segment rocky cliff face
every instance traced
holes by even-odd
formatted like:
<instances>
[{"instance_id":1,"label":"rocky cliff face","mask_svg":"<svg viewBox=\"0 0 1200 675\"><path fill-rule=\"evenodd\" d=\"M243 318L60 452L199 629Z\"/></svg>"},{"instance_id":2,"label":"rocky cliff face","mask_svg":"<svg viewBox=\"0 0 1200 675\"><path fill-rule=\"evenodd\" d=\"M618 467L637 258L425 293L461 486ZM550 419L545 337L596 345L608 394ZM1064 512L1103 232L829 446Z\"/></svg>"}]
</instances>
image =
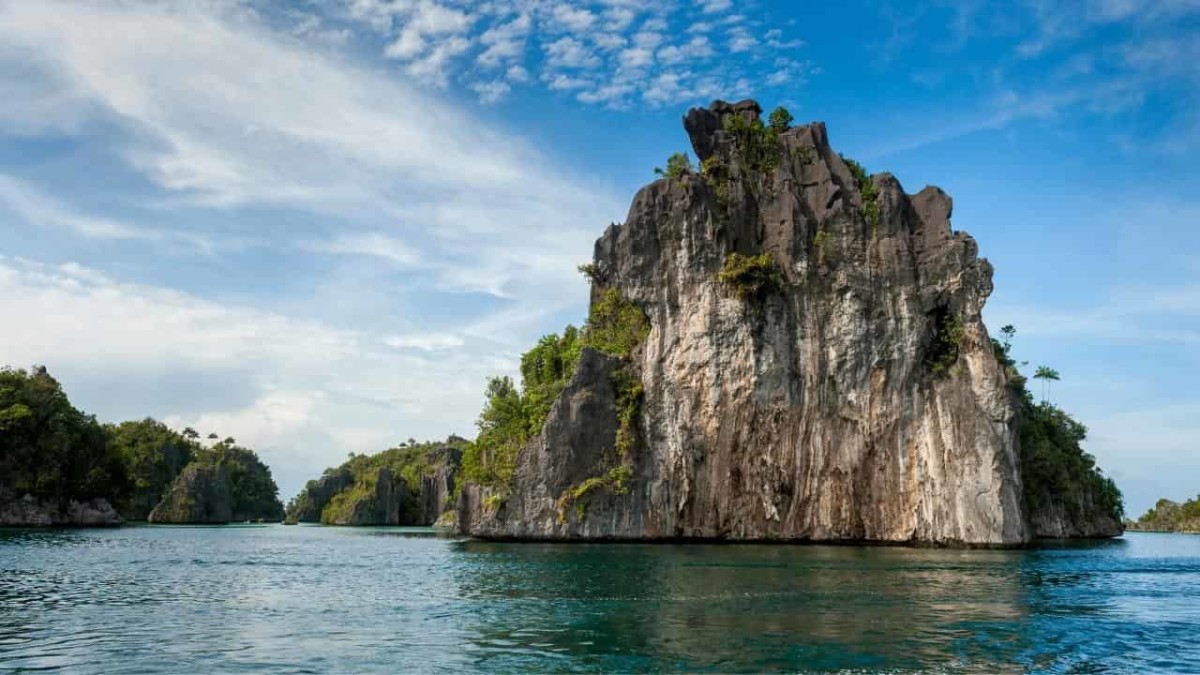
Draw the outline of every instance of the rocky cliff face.
<instances>
[{"instance_id":1,"label":"rocky cliff face","mask_svg":"<svg viewBox=\"0 0 1200 675\"><path fill-rule=\"evenodd\" d=\"M655 181L637 193L625 222L611 226L595 244L592 305L615 292L641 309L651 331L624 361L587 350L540 432L519 454L512 484L499 488L465 487L458 505L460 530L478 536L548 539L595 538L698 538L909 542L982 545L1020 544L1036 535L1024 511L1012 394L979 314L992 288L992 270L969 235L951 229L952 199L935 186L908 195L890 173L868 176L831 149L822 123L771 132L760 124L757 103L718 104L689 112L684 123L703 168ZM618 452L620 378L633 374L642 388L631 442Z\"/></svg>"},{"instance_id":2,"label":"rocky cliff face","mask_svg":"<svg viewBox=\"0 0 1200 675\"><path fill-rule=\"evenodd\" d=\"M445 445L430 444L392 449L374 456L361 456L338 468L327 470L320 479L310 481L289 506L286 522L321 522L334 525L431 525L451 507L449 496L455 491L456 478L462 455L461 445L467 441L452 436Z\"/></svg>"},{"instance_id":3,"label":"rocky cliff face","mask_svg":"<svg viewBox=\"0 0 1200 675\"><path fill-rule=\"evenodd\" d=\"M52 526L85 527L112 526L119 525L124 521L107 500L100 498L82 501L70 500L63 506L50 502L39 501L30 495L17 498L11 494L0 492L0 527L41 527Z\"/></svg>"},{"instance_id":4,"label":"rocky cliff face","mask_svg":"<svg viewBox=\"0 0 1200 675\"><path fill-rule=\"evenodd\" d=\"M412 515L413 524L425 525L434 524L443 514L454 511L451 496L455 491L458 471L462 457L462 451L455 447L445 447L431 454L429 458L432 468L430 472L421 476L421 487L415 498L415 502Z\"/></svg>"},{"instance_id":5,"label":"rocky cliff face","mask_svg":"<svg viewBox=\"0 0 1200 675\"><path fill-rule=\"evenodd\" d=\"M159 504L150 512L148 519L151 523L174 524L224 524L230 522L232 515L229 481L224 467L192 462L179 474Z\"/></svg>"},{"instance_id":6,"label":"rocky cliff face","mask_svg":"<svg viewBox=\"0 0 1200 675\"><path fill-rule=\"evenodd\" d=\"M332 525L399 525L402 508L411 499L404 480L397 480L390 469L385 467L379 469L369 483L339 494L331 501L332 507L323 511L321 522Z\"/></svg>"},{"instance_id":7,"label":"rocky cliff face","mask_svg":"<svg viewBox=\"0 0 1200 675\"><path fill-rule=\"evenodd\" d=\"M322 511L335 495L351 487L354 483L354 477L351 470L344 468L327 471L320 479L310 480L304 489L291 505L287 517L287 522L320 523Z\"/></svg>"}]
</instances>

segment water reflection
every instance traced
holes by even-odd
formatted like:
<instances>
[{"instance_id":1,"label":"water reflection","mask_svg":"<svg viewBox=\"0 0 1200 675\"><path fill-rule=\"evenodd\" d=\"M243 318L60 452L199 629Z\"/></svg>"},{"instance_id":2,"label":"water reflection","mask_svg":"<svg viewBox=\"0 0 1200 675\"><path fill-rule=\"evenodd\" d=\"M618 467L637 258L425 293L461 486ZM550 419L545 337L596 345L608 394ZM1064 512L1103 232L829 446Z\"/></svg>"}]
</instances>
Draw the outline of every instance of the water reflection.
<instances>
[{"instance_id":1,"label":"water reflection","mask_svg":"<svg viewBox=\"0 0 1200 675\"><path fill-rule=\"evenodd\" d=\"M46 668L77 672L232 671L445 672L648 671L950 670L956 672L1200 671L1200 651L1193 637L1200 620L1200 537L1137 535L1115 544L1049 547L1022 552L808 546L722 546L510 544L449 540L418 530L266 526L241 528L128 528L99 531L0 531L0 671Z\"/></svg>"},{"instance_id":2,"label":"water reflection","mask_svg":"<svg viewBox=\"0 0 1200 675\"><path fill-rule=\"evenodd\" d=\"M984 623L1015 635L1027 611L1021 585L1020 552L837 547L506 544L467 542L456 547L469 564L461 565L460 592L485 604L468 632L483 661L502 668L519 668L525 648L572 655L585 667L609 669L752 669L919 667L931 665L977 663L989 668L1017 656L1010 639L977 641L972 627Z\"/></svg>"}]
</instances>

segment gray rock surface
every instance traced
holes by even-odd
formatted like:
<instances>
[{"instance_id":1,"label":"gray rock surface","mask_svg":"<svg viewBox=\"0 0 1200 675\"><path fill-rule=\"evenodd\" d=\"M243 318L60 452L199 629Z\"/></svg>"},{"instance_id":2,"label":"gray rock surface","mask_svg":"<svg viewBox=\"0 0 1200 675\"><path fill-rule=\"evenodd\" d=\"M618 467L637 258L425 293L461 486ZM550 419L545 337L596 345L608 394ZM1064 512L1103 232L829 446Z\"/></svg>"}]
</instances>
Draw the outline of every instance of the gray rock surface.
<instances>
[{"instance_id":1,"label":"gray rock surface","mask_svg":"<svg viewBox=\"0 0 1200 675\"><path fill-rule=\"evenodd\" d=\"M64 506L48 502L42 502L29 495L18 498L5 494L0 496L0 526L11 527L36 527L59 526L89 527L113 526L122 524L122 518L107 500L100 498L92 499L84 502L70 501Z\"/></svg>"},{"instance_id":2,"label":"gray rock surface","mask_svg":"<svg viewBox=\"0 0 1200 675\"><path fill-rule=\"evenodd\" d=\"M195 463L186 466L170 487L160 503L148 515L149 522L163 524L224 524L230 522L232 515L229 482L224 467Z\"/></svg>"},{"instance_id":3,"label":"gray rock surface","mask_svg":"<svg viewBox=\"0 0 1200 675\"><path fill-rule=\"evenodd\" d=\"M309 481L304 489L297 498L294 510L287 514L287 521L293 523L299 522L310 523L321 523L321 514L325 507L335 495L351 487L354 483L354 478L349 469L343 468L329 470L318 479Z\"/></svg>"},{"instance_id":4,"label":"gray rock surface","mask_svg":"<svg viewBox=\"0 0 1200 675\"><path fill-rule=\"evenodd\" d=\"M710 538L745 540L867 541L1010 546L1031 540L1042 527L1024 514L1016 439L1014 398L981 319L981 309L992 288L992 268L969 235L951 229L952 200L935 186L910 195L886 172L868 178L878 196L871 199L830 144L823 123L795 127L781 134L779 166L759 173L722 125L722 114L757 115L756 103L718 104L689 112L684 121L698 158L712 158L728 178L696 175L658 180L638 191L624 223L610 227L596 243L594 259L600 278L592 297L611 287L643 308L652 329L629 363L646 389L638 420L639 442L627 459L634 475L626 495L612 489L595 490L584 507L563 511L564 495L595 476L612 449L616 423L611 376L615 360L589 353L552 409L542 432L520 452L512 486L498 491L468 484L458 503L459 530L475 536L532 539L613 538L625 539ZM717 279L724 263L732 253L768 254L784 280L777 290L745 299ZM952 320L961 321L961 337L943 372L935 372L938 339ZM873 200L880 213L876 224L866 215Z\"/></svg>"},{"instance_id":5,"label":"gray rock surface","mask_svg":"<svg viewBox=\"0 0 1200 675\"><path fill-rule=\"evenodd\" d=\"M462 450L448 446L431 452L429 456L429 462L434 467L433 472L422 476L420 490L415 496L416 504L410 515L412 525L433 525L444 513L453 512L453 505L449 499L455 490L458 471L462 457Z\"/></svg>"}]
</instances>

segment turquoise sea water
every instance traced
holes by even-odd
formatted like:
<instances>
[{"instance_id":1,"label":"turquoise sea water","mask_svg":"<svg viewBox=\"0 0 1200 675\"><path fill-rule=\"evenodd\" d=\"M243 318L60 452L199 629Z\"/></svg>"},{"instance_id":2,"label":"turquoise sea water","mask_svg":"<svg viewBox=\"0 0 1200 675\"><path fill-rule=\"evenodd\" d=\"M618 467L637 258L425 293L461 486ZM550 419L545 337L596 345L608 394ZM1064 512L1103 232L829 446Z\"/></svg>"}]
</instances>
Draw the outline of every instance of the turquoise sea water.
<instances>
[{"instance_id":1,"label":"turquoise sea water","mask_svg":"<svg viewBox=\"0 0 1200 675\"><path fill-rule=\"evenodd\" d=\"M0 671L55 670L84 673L213 672L378 672L759 671L1124 672L1200 672L1200 536L1136 534L1105 544L1018 551L975 551L869 547L710 545L622 545L500 544L433 537L429 531L390 528L348 529L277 525L215 528L133 527L111 530L0 530Z\"/></svg>"}]
</instances>

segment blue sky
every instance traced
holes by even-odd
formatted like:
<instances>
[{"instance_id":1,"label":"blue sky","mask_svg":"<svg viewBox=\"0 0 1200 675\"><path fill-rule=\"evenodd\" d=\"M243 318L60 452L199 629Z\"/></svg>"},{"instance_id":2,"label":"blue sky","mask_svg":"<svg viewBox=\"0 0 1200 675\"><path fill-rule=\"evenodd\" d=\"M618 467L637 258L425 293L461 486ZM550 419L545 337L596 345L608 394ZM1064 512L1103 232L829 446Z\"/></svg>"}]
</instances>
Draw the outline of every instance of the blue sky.
<instances>
[{"instance_id":1,"label":"blue sky","mask_svg":"<svg viewBox=\"0 0 1200 675\"><path fill-rule=\"evenodd\" d=\"M541 335L582 319L587 289L575 270L607 223L622 220L632 194L673 151L689 149L679 119L689 106L753 96L769 108L782 102L800 120L826 120L834 146L874 170L894 172L910 193L935 183L955 197L954 226L971 232L996 268L996 290L985 313L990 326L1017 325L1016 356L1063 372L1051 396L1091 428L1089 448L1126 492L1130 513L1140 513L1158 496L1185 498L1200 492L1200 225L1200 1L774 3L767 2L354 0L157 2L0 0L0 300L9 319L0 325L0 362L20 366L43 362L63 381L76 404L109 421L149 415L250 443L271 464L286 498L327 465L407 439L472 433L487 375L513 372L519 353Z\"/></svg>"}]
</instances>

